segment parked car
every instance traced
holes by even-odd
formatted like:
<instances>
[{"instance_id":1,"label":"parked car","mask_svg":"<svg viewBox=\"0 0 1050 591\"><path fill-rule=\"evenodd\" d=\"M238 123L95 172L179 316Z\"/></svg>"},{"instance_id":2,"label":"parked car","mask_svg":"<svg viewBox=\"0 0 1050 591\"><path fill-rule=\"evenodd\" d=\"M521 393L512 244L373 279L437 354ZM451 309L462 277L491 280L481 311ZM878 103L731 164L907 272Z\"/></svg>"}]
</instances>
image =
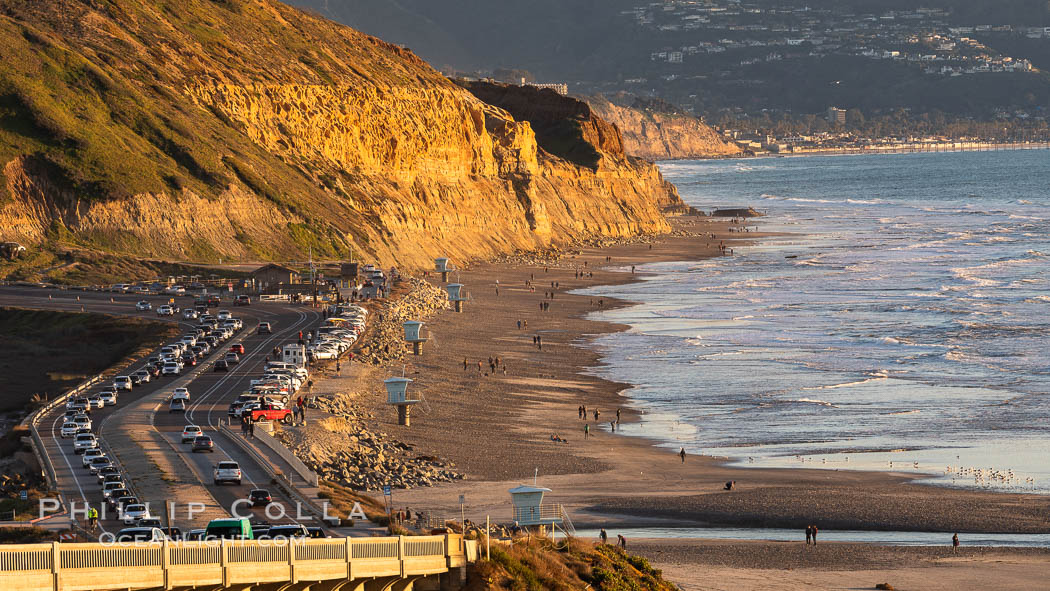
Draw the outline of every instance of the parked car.
<instances>
[{"instance_id":1,"label":"parked car","mask_svg":"<svg viewBox=\"0 0 1050 591\"><path fill-rule=\"evenodd\" d=\"M269 322L260 322L257 328L257 334L272 334L272 328Z\"/></svg>"},{"instance_id":2,"label":"parked car","mask_svg":"<svg viewBox=\"0 0 1050 591\"><path fill-rule=\"evenodd\" d=\"M229 363L225 359L221 359L215 362L213 372L227 372L229 369Z\"/></svg>"},{"instance_id":3,"label":"parked car","mask_svg":"<svg viewBox=\"0 0 1050 591\"><path fill-rule=\"evenodd\" d=\"M184 400L179 399L177 400L171 400L169 407L169 413L181 412L185 414L186 408L186 404Z\"/></svg>"},{"instance_id":4,"label":"parked car","mask_svg":"<svg viewBox=\"0 0 1050 591\"><path fill-rule=\"evenodd\" d=\"M248 499L253 507L266 506L272 502L272 498L269 492L264 489L254 489L249 492Z\"/></svg>"},{"instance_id":5,"label":"parked car","mask_svg":"<svg viewBox=\"0 0 1050 591\"><path fill-rule=\"evenodd\" d=\"M231 461L221 461L215 467L213 471L213 480L216 485L226 482L232 482L237 485L241 485L242 473L238 463Z\"/></svg>"},{"instance_id":6,"label":"parked car","mask_svg":"<svg viewBox=\"0 0 1050 591\"><path fill-rule=\"evenodd\" d=\"M289 424L292 422L292 410L272 404L265 404L259 407L249 410L249 417L252 422L264 420L279 421Z\"/></svg>"},{"instance_id":7,"label":"parked car","mask_svg":"<svg viewBox=\"0 0 1050 591\"><path fill-rule=\"evenodd\" d=\"M150 311L152 308L150 301L143 300L136 303L136 311Z\"/></svg>"}]
</instances>

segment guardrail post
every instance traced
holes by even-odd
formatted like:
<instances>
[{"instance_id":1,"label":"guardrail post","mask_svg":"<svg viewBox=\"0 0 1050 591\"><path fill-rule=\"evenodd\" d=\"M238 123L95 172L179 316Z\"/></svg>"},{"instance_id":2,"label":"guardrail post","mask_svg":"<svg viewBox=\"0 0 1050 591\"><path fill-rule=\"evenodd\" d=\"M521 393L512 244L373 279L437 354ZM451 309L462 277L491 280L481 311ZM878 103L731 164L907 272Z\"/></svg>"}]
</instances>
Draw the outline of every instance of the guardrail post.
<instances>
[{"instance_id":1,"label":"guardrail post","mask_svg":"<svg viewBox=\"0 0 1050 591\"><path fill-rule=\"evenodd\" d=\"M220 538L220 565L222 573L222 581L223 587L229 587L230 583L229 578L226 538Z\"/></svg>"},{"instance_id":2,"label":"guardrail post","mask_svg":"<svg viewBox=\"0 0 1050 591\"><path fill-rule=\"evenodd\" d=\"M296 555L295 538L289 537L288 541L289 565L289 582L293 584L298 583L296 568Z\"/></svg>"},{"instance_id":3,"label":"guardrail post","mask_svg":"<svg viewBox=\"0 0 1050 591\"><path fill-rule=\"evenodd\" d=\"M61 575L60 571L61 567L61 550L58 542L52 542L52 548L51 552L53 587L54 591L60 591L61 587Z\"/></svg>"},{"instance_id":4,"label":"guardrail post","mask_svg":"<svg viewBox=\"0 0 1050 591\"><path fill-rule=\"evenodd\" d=\"M168 539L163 539L161 548L162 554L161 564L163 581L165 591L166 590L171 590L172 586L170 578L170 564L169 543Z\"/></svg>"},{"instance_id":5,"label":"guardrail post","mask_svg":"<svg viewBox=\"0 0 1050 591\"><path fill-rule=\"evenodd\" d=\"M400 575L403 579L406 573L405 560L405 541L404 536L398 535L398 556L400 568Z\"/></svg>"},{"instance_id":6,"label":"guardrail post","mask_svg":"<svg viewBox=\"0 0 1050 591\"><path fill-rule=\"evenodd\" d=\"M352 538L348 536L345 539L346 548L345 553L347 565L347 580L352 581L353 579L353 562L352 564L353 547Z\"/></svg>"}]
</instances>

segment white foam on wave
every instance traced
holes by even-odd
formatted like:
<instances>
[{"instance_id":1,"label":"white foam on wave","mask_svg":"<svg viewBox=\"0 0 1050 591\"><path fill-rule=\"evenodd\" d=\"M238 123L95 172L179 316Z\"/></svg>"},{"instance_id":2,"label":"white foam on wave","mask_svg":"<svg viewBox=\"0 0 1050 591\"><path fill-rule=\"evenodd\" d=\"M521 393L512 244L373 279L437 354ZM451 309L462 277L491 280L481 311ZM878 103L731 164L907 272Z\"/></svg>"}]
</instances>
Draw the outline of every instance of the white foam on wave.
<instances>
[{"instance_id":1,"label":"white foam on wave","mask_svg":"<svg viewBox=\"0 0 1050 591\"><path fill-rule=\"evenodd\" d=\"M803 387L802 390L823 390L836 389L855 386L888 379L887 374L879 373L871 376L871 377L861 380L837 384L808 387Z\"/></svg>"},{"instance_id":2,"label":"white foam on wave","mask_svg":"<svg viewBox=\"0 0 1050 591\"><path fill-rule=\"evenodd\" d=\"M803 398L798 399L786 401L797 403L818 405L833 408L837 408L837 406L830 402L822 400L817 399Z\"/></svg>"}]
</instances>

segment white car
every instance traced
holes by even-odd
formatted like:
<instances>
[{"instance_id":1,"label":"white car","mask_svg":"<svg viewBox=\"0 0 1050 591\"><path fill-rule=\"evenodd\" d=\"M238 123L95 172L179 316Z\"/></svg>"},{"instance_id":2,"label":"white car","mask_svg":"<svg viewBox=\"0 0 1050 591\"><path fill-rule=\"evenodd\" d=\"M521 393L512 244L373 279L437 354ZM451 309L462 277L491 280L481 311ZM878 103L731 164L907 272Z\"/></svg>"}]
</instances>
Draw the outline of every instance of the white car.
<instances>
[{"instance_id":1,"label":"white car","mask_svg":"<svg viewBox=\"0 0 1050 591\"><path fill-rule=\"evenodd\" d=\"M125 390L130 391L133 387L133 382L129 376L118 376L114 379L113 386L117 390Z\"/></svg>"},{"instance_id":2,"label":"white car","mask_svg":"<svg viewBox=\"0 0 1050 591\"><path fill-rule=\"evenodd\" d=\"M173 375L171 376L176 376L180 375L181 370L178 364L174 362L169 362L164 364L161 374L164 376Z\"/></svg>"},{"instance_id":3,"label":"white car","mask_svg":"<svg viewBox=\"0 0 1050 591\"><path fill-rule=\"evenodd\" d=\"M78 414L73 417L71 421L79 427L77 428L84 428L91 429L92 425L92 422L89 417L85 414Z\"/></svg>"},{"instance_id":4,"label":"white car","mask_svg":"<svg viewBox=\"0 0 1050 591\"><path fill-rule=\"evenodd\" d=\"M121 519L125 525L132 525L143 519L148 519L152 517L146 505L142 504L130 504L125 506L121 512Z\"/></svg>"},{"instance_id":5,"label":"white car","mask_svg":"<svg viewBox=\"0 0 1050 591\"><path fill-rule=\"evenodd\" d=\"M65 438L72 437L76 435L80 426L75 423L70 421L63 423L60 432L60 437Z\"/></svg>"},{"instance_id":6,"label":"white car","mask_svg":"<svg viewBox=\"0 0 1050 591\"><path fill-rule=\"evenodd\" d=\"M96 447L85 450L85 451L82 457L82 462L84 467L88 467L92 461L96 458L104 458L105 456L101 449Z\"/></svg>"},{"instance_id":7,"label":"white car","mask_svg":"<svg viewBox=\"0 0 1050 591\"><path fill-rule=\"evenodd\" d=\"M175 399L170 402L169 409L169 413L180 412L186 412L186 402L181 399Z\"/></svg>"},{"instance_id":8,"label":"white car","mask_svg":"<svg viewBox=\"0 0 1050 591\"><path fill-rule=\"evenodd\" d=\"M183 387L175 388L172 396L172 400L182 400L189 403L190 398L190 394L187 388Z\"/></svg>"},{"instance_id":9,"label":"white car","mask_svg":"<svg viewBox=\"0 0 1050 591\"><path fill-rule=\"evenodd\" d=\"M199 426L193 425L187 425L183 430L181 436L181 442L184 443L191 442L198 436L203 434L202 430Z\"/></svg>"},{"instance_id":10,"label":"white car","mask_svg":"<svg viewBox=\"0 0 1050 591\"><path fill-rule=\"evenodd\" d=\"M104 406L112 406L116 405L117 401L117 397L115 392L105 391L98 395L103 402Z\"/></svg>"},{"instance_id":11,"label":"white car","mask_svg":"<svg viewBox=\"0 0 1050 591\"><path fill-rule=\"evenodd\" d=\"M224 482L232 482L237 485L241 485L242 472L238 464L232 461L223 461L218 463L214 469L213 474L214 484L218 485Z\"/></svg>"},{"instance_id":12,"label":"white car","mask_svg":"<svg viewBox=\"0 0 1050 591\"><path fill-rule=\"evenodd\" d=\"M79 454L84 453L88 450L97 447L97 441L95 435L90 433L82 433L76 435L74 439L74 453Z\"/></svg>"},{"instance_id":13,"label":"white car","mask_svg":"<svg viewBox=\"0 0 1050 591\"><path fill-rule=\"evenodd\" d=\"M100 409L104 407L105 403L100 394L92 395L88 400L92 408L96 409Z\"/></svg>"},{"instance_id":14,"label":"white car","mask_svg":"<svg viewBox=\"0 0 1050 591\"><path fill-rule=\"evenodd\" d=\"M111 481L103 484L102 493L105 498L109 497L111 492L115 490L121 490L127 487L126 486L125 483L120 481Z\"/></svg>"},{"instance_id":15,"label":"white car","mask_svg":"<svg viewBox=\"0 0 1050 591\"><path fill-rule=\"evenodd\" d=\"M182 313L183 318L187 320L196 319L199 317L199 313L195 309L187 308Z\"/></svg>"},{"instance_id":16,"label":"white car","mask_svg":"<svg viewBox=\"0 0 1050 591\"><path fill-rule=\"evenodd\" d=\"M156 310L156 314L159 316L174 316L174 309L169 305L160 305Z\"/></svg>"},{"instance_id":17,"label":"white car","mask_svg":"<svg viewBox=\"0 0 1050 591\"><path fill-rule=\"evenodd\" d=\"M232 313L228 310L220 310L217 315L217 319L221 321L226 321L232 319Z\"/></svg>"}]
</instances>

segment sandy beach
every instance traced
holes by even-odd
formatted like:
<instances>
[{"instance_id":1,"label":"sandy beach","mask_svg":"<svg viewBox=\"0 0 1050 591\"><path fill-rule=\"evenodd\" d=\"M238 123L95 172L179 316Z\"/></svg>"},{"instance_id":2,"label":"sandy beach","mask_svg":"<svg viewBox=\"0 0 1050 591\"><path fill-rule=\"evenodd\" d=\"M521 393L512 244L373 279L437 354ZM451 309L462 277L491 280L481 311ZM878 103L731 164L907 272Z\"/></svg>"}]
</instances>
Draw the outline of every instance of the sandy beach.
<instances>
[{"instance_id":1,"label":"sandy beach","mask_svg":"<svg viewBox=\"0 0 1050 591\"><path fill-rule=\"evenodd\" d=\"M618 408L624 423L639 417L622 395L627 385L596 378L586 371L600 363L599 354L586 345L596 335L628 327L586 318L593 312L629 303L566 293L582 287L642 280L642 274L629 272L632 264L720 256L719 242L731 247L764 237L763 233L728 232L728 220L688 217L674 220L676 233L646 242L586 248L550 261L537 260L474 264L449 278L466 286L472 296L460 314L447 309L426 322L431 339L419 357L406 352L404 372L427 401L414 409L411 427L398 426L394 410L383 403L382 379L402 370L354 363L350 376L341 378L339 387L358 392L354 402L375 415L378 429L411 446L414 454L450 459L465 480L394 492L393 505L459 519L459 494L467 497L463 510L469 520L510 521L509 487L534 480L552 490L546 499L566 506L578 527L608 527L727 525L800 528L814 522L824 529L856 529L1034 533L1050 531L1050 499L1040 496L952 489L912 483L922 474L812 469L737 468L724 465L725 458L688 455L686 459L648 439L609 432ZM832 571L913 567L941 569L940 558L921 558L922 550L860 545L850 556L882 556L885 561L857 563L831 551L797 564L787 555L767 563L754 563L750 545L723 547L720 554L737 557L719 569L820 568L830 588L837 588ZM702 553L682 550L673 555L652 556L675 580L674 565L707 563ZM689 548L704 542L675 540L654 542L643 551L666 546ZM600 421L579 419L579 405L600 411ZM1006 556L1029 556L1024 551L1000 550ZM748 588L749 584L687 588ZM968 569L988 556L969 557ZM722 490L729 480L737 481L735 491ZM431 273L427 280L440 285L440 278ZM493 374L489 357L500 361ZM551 441L552 434L567 441Z\"/></svg>"}]
</instances>

